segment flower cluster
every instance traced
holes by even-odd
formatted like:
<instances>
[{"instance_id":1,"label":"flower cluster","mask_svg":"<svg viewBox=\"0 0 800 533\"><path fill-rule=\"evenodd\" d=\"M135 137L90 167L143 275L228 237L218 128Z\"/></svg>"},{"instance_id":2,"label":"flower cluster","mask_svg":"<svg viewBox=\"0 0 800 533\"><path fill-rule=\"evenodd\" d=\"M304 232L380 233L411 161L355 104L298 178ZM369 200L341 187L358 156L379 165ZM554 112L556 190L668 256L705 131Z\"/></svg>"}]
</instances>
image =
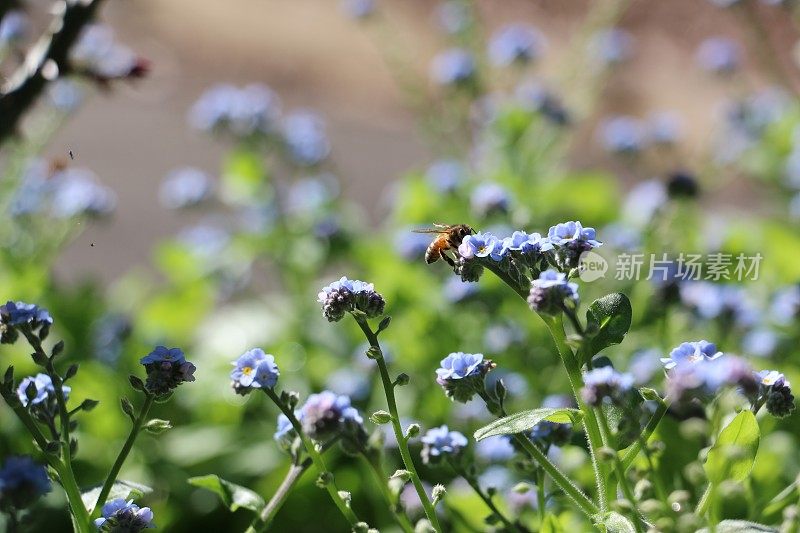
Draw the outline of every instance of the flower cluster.
<instances>
[{"instance_id":1,"label":"flower cluster","mask_svg":"<svg viewBox=\"0 0 800 533\"><path fill-rule=\"evenodd\" d=\"M722 352L718 351L715 344L705 340L685 342L672 350L668 358L660 358L665 369L669 370L685 363L696 363L702 361L711 361L716 359L723 355Z\"/></svg>"},{"instance_id":2,"label":"flower cluster","mask_svg":"<svg viewBox=\"0 0 800 533\"><path fill-rule=\"evenodd\" d=\"M466 85L472 81L476 73L476 62L474 57L469 51L459 48L452 48L436 56L433 60L431 66L431 78L437 83L444 86L461 86Z\"/></svg>"},{"instance_id":3,"label":"flower cluster","mask_svg":"<svg viewBox=\"0 0 800 533\"><path fill-rule=\"evenodd\" d=\"M201 170L193 167L183 167L170 172L161 185L159 192L159 199L162 205L170 209L177 209L195 206L209 199L213 191L213 184L209 176Z\"/></svg>"},{"instance_id":4,"label":"flower cluster","mask_svg":"<svg viewBox=\"0 0 800 533\"><path fill-rule=\"evenodd\" d=\"M30 304L19 301L15 302L9 301L0 307L0 342L7 344L11 344L15 342L18 337L18 328L24 327L35 333L39 331L40 336L44 330L45 336L49 328L53 324L53 320L46 309L34 304Z\"/></svg>"},{"instance_id":5,"label":"flower cluster","mask_svg":"<svg viewBox=\"0 0 800 533\"><path fill-rule=\"evenodd\" d=\"M147 375L146 388L148 392L159 396L169 393L182 383L195 381L194 372L196 368L193 364L185 359L183 351L178 348L167 348L163 346L157 346L150 354L140 359L140 363L145 366Z\"/></svg>"},{"instance_id":6,"label":"flower cluster","mask_svg":"<svg viewBox=\"0 0 800 533\"><path fill-rule=\"evenodd\" d=\"M702 358L695 361L685 361L672 368L668 374L667 388L668 396L678 403L684 403L693 399L706 399L729 387L737 388L747 397L753 399L758 390L758 386L756 376L748 363L743 359L730 355L723 357L718 356L713 359Z\"/></svg>"},{"instance_id":7,"label":"flower cluster","mask_svg":"<svg viewBox=\"0 0 800 533\"><path fill-rule=\"evenodd\" d=\"M26 377L20 383L17 389L17 396L24 407L29 408L36 417L41 420L52 420L57 412L57 401L56 392L50 376L44 373L40 373L33 377ZM64 402L68 399L71 388L66 385L62 385L62 389L64 397Z\"/></svg>"},{"instance_id":8,"label":"flower cluster","mask_svg":"<svg viewBox=\"0 0 800 533\"><path fill-rule=\"evenodd\" d=\"M274 388L280 374L279 370L272 354L266 354L262 349L256 348L248 351L241 355L233 364L235 368L231 372L232 387L237 394L244 395L257 388Z\"/></svg>"},{"instance_id":9,"label":"flower cluster","mask_svg":"<svg viewBox=\"0 0 800 533\"><path fill-rule=\"evenodd\" d=\"M536 61L540 56L545 45L545 38L537 29L531 26L522 24L512 24L497 31L492 37L488 50L491 61L498 66L506 66L516 63L528 63Z\"/></svg>"},{"instance_id":10,"label":"flower cluster","mask_svg":"<svg viewBox=\"0 0 800 533\"><path fill-rule=\"evenodd\" d=\"M527 301L532 310L539 313L554 315L558 315L566 304L576 306L579 300L577 283L568 282L566 274L559 273L551 269L541 273L538 279L533 280Z\"/></svg>"},{"instance_id":11,"label":"flower cluster","mask_svg":"<svg viewBox=\"0 0 800 533\"><path fill-rule=\"evenodd\" d=\"M450 431L447 425L442 425L441 427L429 429L421 439L423 446L421 454L423 463L427 464L440 462L443 458L457 458L463 449L467 444L467 438L462 434L456 431Z\"/></svg>"},{"instance_id":12,"label":"flower cluster","mask_svg":"<svg viewBox=\"0 0 800 533\"><path fill-rule=\"evenodd\" d=\"M95 525L100 532L115 533L136 533L148 528L154 528L153 519L153 513L149 507L140 507L132 502L134 500L125 501L124 499L118 498L105 503L102 509L102 516L94 521Z\"/></svg>"},{"instance_id":13,"label":"flower cluster","mask_svg":"<svg viewBox=\"0 0 800 533\"><path fill-rule=\"evenodd\" d=\"M634 379L632 375L625 373L620 373L610 366L606 366L591 370L584 375L584 386L581 391L581 395L585 403L592 406L598 406L602 404L605 399L613 403L617 403L621 402L627 392L630 391L634 383Z\"/></svg>"},{"instance_id":14,"label":"flower cluster","mask_svg":"<svg viewBox=\"0 0 800 533\"><path fill-rule=\"evenodd\" d=\"M368 318L373 318L383 314L385 302L382 296L374 290L374 284L343 278L324 287L318 295L318 301L322 306L323 315L328 321L333 322L341 320L347 312L364 314Z\"/></svg>"},{"instance_id":15,"label":"flower cluster","mask_svg":"<svg viewBox=\"0 0 800 533\"><path fill-rule=\"evenodd\" d=\"M791 390L789 381L785 379L784 375L776 371L770 371L764 370L756 374L759 385L759 401L764 402L768 412L778 418L783 418L789 416L795 409L794 397Z\"/></svg>"},{"instance_id":16,"label":"flower cluster","mask_svg":"<svg viewBox=\"0 0 800 533\"><path fill-rule=\"evenodd\" d=\"M110 27L99 24L91 24L84 29L77 42L70 52L70 63L75 70L92 77L99 82L104 82L114 79L143 77L149 69L148 62L138 56L129 48L116 42L113 31Z\"/></svg>"},{"instance_id":17,"label":"flower cluster","mask_svg":"<svg viewBox=\"0 0 800 533\"><path fill-rule=\"evenodd\" d=\"M593 249L602 245L602 242L596 240L596 233L594 229L590 227L584 228L579 221L571 221L551 227L548 233L548 239L552 245L556 246L556 259L559 266L563 269L569 269L578 267L580 257L583 253Z\"/></svg>"},{"instance_id":18,"label":"flower cluster","mask_svg":"<svg viewBox=\"0 0 800 533\"><path fill-rule=\"evenodd\" d=\"M28 507L45 494L51 490L51 482L44 467L26 456L9 456L5 460L0 471L0 510L23 509Z\"/></svg>"},{"instance_id":19,"label":"flower cluster","mask_svg":"<svg viewBox=\"0 0 800 533\"><path fill-rule=\"evenodd\" d=\"M325 131L325 125L323 119L315 113L308 111L297 111L286 117L282 129L283 142L286 148L286 152L292 162L301 166L314 166L326 159L330 153L331 148L330 143Z\"/></svg>"},{"instance_id":20,"label":"flower cluster","mask_svg":"<svg viewBox=\"0 0 800 533\"><path fill-rule=\"evenodd\" d=\"M356 408L352 407L350 398L343 395L337 395L330 391L324 391L320 393L310 395L300 410L299 418L304 432L310 437L315 440L321 441L338 434L345 436L357 435L363 431L363 419Z\"/></svg>"},{"instance_id":21,"label":"flower cluster","mask_svg":"<svg viewBox=\"0 0 800 533\"><path fill-rule=\"evenodd\" d=\"M490 360L485 360L483 354L475 354L460 352L450 353L450 354L441 361L440 368L436 369L437 383L443 387L447 396L458 402L465 403L472 399L473 395L484 391L484 376L496 365Z\"/></svg>"},{"instance_id":22,"label":"flower cluster","mask_svg":"<svg viewBox=\"0 0 800 533\"><path fill-rule=\"evenodd\" d=\"M252 84L241 88L231 85L221 84L208 89L195 103L189 113L190 124L197 129L205 131L225 132L235 136L244 137L259 134L270 134L277 131L280 114L280 105L277 97L267 86Z\"/></svg>"}]
</instances>

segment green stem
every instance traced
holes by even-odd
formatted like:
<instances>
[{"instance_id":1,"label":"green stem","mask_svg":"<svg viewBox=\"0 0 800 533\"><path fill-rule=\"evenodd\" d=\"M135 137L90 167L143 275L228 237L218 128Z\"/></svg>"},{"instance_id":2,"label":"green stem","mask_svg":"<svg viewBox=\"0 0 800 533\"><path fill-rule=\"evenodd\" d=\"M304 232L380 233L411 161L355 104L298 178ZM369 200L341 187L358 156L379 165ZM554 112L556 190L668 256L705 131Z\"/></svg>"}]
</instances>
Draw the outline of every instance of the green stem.
<instances>
[{"instance_id":1,"label":"green stem","mask_svg":"<svg viewBox=\"0 0 800 533\"><path fill-rule=\"evenodd\" d=\"M601 512L606 512L608 508L608 502L605 478L605 473L596 456L597 450L604 446L604 444L595 412L584 402L580 393L580 388L583 382L578 361L567 343L560 315L556 317L545 315L539 315L544 321L552 336L567 372L572 391L578 405L584 416L584 425L589 445L589 451L596 480Z\"/></svg>"},{"instance_id":2,"label":"green stem","mask_svg":"<svg viewBox=\"0 0 800 533\"><path fill-rule=\"evenodd\" d=\"M48 357L41 344L41 340L28 327L19 328L40 359L47 361L45 368L52 381L59 413L59 419L61 427L61 445L63 456L58 473L63 488L68 498L70 508L75 519L75 522L81 533L91 531L90 516L82 500L80 491L72 467L72 455L69 431L69 416L65 401L61 378L56 371L52 360Z\"/></svg>"},{"instance_id":3,"label":"green stem","mask_svg":"<svg viewBox=\"0 0 800 533\"><path fill-rule=\"evenodd\" d=\"M667 398L663 398L659 403L655 412L643 430L640 437L625 453L622 458L622 463L624 470L629 469L633 462L654 432L667 410L668 406Z\"/></svg>"},{"instance_id":4,"label":"green stem","mask_svg":"<svg viewBox=\"0 0 800 533\"><path fill-rule=\"evenodd\" d=\"M145 401L131 428L130 432L115 460L104 482L93 509L90 517L95 518L99 516L101 511L122 467L134 444L141 430L147 416L154 402L155 396L149 393L146 393Z\"/></svg>"},{"instance_id":5,"label":"green stem","mask_svg":"<svg viewBox=\"0 0 800 533\"><path fill-rule=\"evenodd\" d=\"M546 473L551 477L558 487L574 501L581 509L585 513L590 516L598 513L599 509L590 499L586 497L580 489L555 466L545 454L529 440L520 434L517 434L513 436L515 442L527 452L535 462L539 464ZM480 394L488 406L491 400L485 392ZM503 417L507 416L505 409L500 407L500 415Z\"/></svg>"},{"instance_id":6,"label":"green stem","mask_svg":"<svg viewBox=\"0 0 800 533\"><path fill-rule=\"evenodd\" d=\"M713 493L715 488L713 483L709 483L708 487L702 496L697 508L695 512L698 516L704 516L707 512L713 497Z\"/></svg>"},{"instance_id":7,"label":"green stem","mask_svg":"<svg viewBox=\"0 0 800 533\"><path fill-rule=\"evenodd\" d=\"M414 465L400 422L394 391L394 386L389 375L385 360L383 356L377 336L368 325L364 316L353 316L366 337L371 347L375 349L378 354L375 360L378 366L391 418L391 422L405 468L410 472L412 482L421 501L428 519L436 531L440 533L443 531L440 525L434 508L424 488Z\"/></svg>"},{"instance_id":8,"label":"green stem","mask_svg":"<svg viewBox=\"0 0 800 533\"><path fill-rule=\"evenodd\" d=\"M391 494L387 485L387 476L382 466L379 453L370 454L365 452L361 454L375 476L378 487L401 528L407 533L413 533L414 529L410 521L404 512L398 508L398 502Z\"/></svg>"},{"instance_id":9,"label":"green stem","mask_svg":"<svg viewBox=\"0 0 800 533\"><path fill-rule=\"evenodd\" d=\"M516 531L520 533L524 533L524 530L517 525L511 522L497 507L490 496L483 491L476 479L465 471L464 468L448 458L447 462L456 474L460 476L464 479L492 512L496 515L509 531Z\"/></svg>"},{"instance_id":10,"label":"green stem","mask_svg":"<svg viewBox=\"0 0 800 533\"><path fill-rule=\"evenodd\" d=\"M616 453L614 453L613 462L618 482L624 495L631 506L631 517L637 533L643 531L640 517L637 511L637 503L633 491L627 478L621 461ZM605 435L610 437L611 433L605 417L599 417L601 428Z\"/></svg>"},{"instance_id":11,"label":"green stem","mask_svg":"<svg viewBox=\"0 0 800 533\"><path fill-rule=\"evenodd\" d=\"M261 512L256 516L244 533L257 533L265 530L271 523L275 515L282 506L294 486L303 474L310 466L313 462L310 456L300 464L292 464L280 486Z\"/></svg>"},{"instance_id":12,"label":"green stem","mask_svg":"<svg viewBox=\"0 0 800 533\"><path fill-rule=\"evenodd\" d=\"M309 437L304 433L300 424L293 412L285 405L271 388L263 389L270 399L275 403L290 422L300 438L308 454L311 458L320 475L330 472L327 467L324 460ZM333 501L350 524L352 526L359 522L358 518L353 511L340 496L333 479L324 485Z\"/></svg>"},{"instance_id":13,"label":"green stem","mask_svg":"<svg viewBox=\"0 0 800 533\"><path fill-rule=\"evenodd\" d=\"M544 485L545 479L544 472L540 471L536 475L537 491L537 504L540 523L540 529L543 527L546 515L546 494Z\"/></svg>"}]
</instances>

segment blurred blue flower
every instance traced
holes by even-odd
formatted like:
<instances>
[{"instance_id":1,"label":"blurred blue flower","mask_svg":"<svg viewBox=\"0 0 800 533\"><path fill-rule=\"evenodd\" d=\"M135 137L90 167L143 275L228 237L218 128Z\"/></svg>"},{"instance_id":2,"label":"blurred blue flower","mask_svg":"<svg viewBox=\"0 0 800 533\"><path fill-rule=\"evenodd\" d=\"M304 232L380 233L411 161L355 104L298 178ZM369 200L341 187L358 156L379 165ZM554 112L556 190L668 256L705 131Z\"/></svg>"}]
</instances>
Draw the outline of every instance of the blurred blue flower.
<instances>
[{"instance_id":1,"label":"blurred blue flower","mask_svg":"<svg viewBox=\"0 0 800 533\"><path fill-rule=\"evenodd\" d=\"M611 66L623 63L631 58L633 51L634 38L626 31L618 28L608 28L597 32L592 37L589 43L589 53L591 57L598 61L604 66Z\"/></svg>"},{"instance_id":2,"label":"blurred blue flower","mask_svg":"<svg viewBox=\"0 0 800 533\"><path fill-rule=\"evenodd\" d=\"M337 395L330 391L324 391L320 393L310 395L301 409L301 420L303 431L310 437L319 441L341 432L348 432L355 428L360 428L363 424L363 420L359 413L352 405L349 397L342 395Z\"/></svg>"},{"instance_id":3,"label":"blurred blue flower","mask_svg":"<svg viewBox=\"0 0 800 533\"><path fill-rule=\"evenodd\" d=\"M539 278L532 281L530 292L527 301L532 310L536 312L553 315L561 314L565 302L571 305L575 305L579 302L578 285L567 280L567 276L552 269L549 269L540 273Z\"/></svg>"},{"instance_id":4,"label":"blurred blue flower","mask_svg":"<svg viewBox=\"0 0 800 533\"><path fill-rule=\"evenodd\" d=\"M683 342L671 351L669 358L660 358L664 368L668 370L684 363L695 363L711 361L722 356L722 352L718 351L715 344L704 340L699 341Z\"/></svg>"},{"instance_id":5,"label":"blurred blue flower","mask_svg":"<svg viewBox=\"0 0 800 533\"><path fill-rule=\"evenodd\" d=\"M569 112L564 105L559 96L548 89L541 83L534 81L530 81L519 84L515 90L515 98L523 108L540 113L548 120L556 125L561 126L567 125L571 119Z\"/></svg>"},{"instance_id":6,"label":"blurred blue flower","mask_svg":"<svg viewBox=\"0 0 800 533\"><path fill-rule=\"evenodd\" d=\"M742 340L742 348L745 353L757 357L767 357L775 351L779 343L779 337L774 331L765 327L761 327L752 330L745 334Z\"/></svg>"},{"instance_id":7,"label":"blurred blue flower","mask_svg":"<svg viewBox=\"0 0 800 533\"><path fill-rule=\"evenodd\" d=\"M737 357L728 355L724 357L703 358L695 360L685 358L669 369L667 384L667 395L675 402L682 403L689 399L697 398L703 400L715 394L723 388L736 387L748 398L753 398L757 392L758 386L756 376L751 367L743 360ZM702 364L697 363L702 360Z\"/></svg>"},{"instance_id":8,"label":"blurred blue flower","mask_svg":"<svg viewBox=\"0 0 800 533\"><path fill-rule=\"evenodd\" d=\"M453 86L465 84L473 79L476 73L476 63L472 54L467 50L460 48L452 48L439 54L433 58L430 71L431 77L437 84Z\"/></svg>"},{"instance_id":9,"label":"blurred blue flower","mask_svg":"<svg viewBox=\"0 0 800 533\"><path fill-rule=\"evenodd\" d=\"M4 14L0 22L0 48L7 46L14 46L18 44L27 37L30 27L30 23L28 18L24 11L16 9L12 9Z\"/></svg>"},{"instance_id":10,"label":"blurred blue flower","mask_svg":"<svg viewBox=\"0 0 800 533\"><path fill-rule=\"evenodd\" d=\"M728 284L715 283L703 281L693 281L680 284L680 295L682 303L692 309L702 318L708 320L720 318L733 320L734 325L745 326L750 326L758 320L759 311L750 303L744 290L739 286Z\"/></svg>"},{"instance_id":11,"label":"blurred blue flower","mask_svg":"<svg viewBox=\"0 0 800 533\"><path fill-rule=\"evenodd\" d=\"M28 507L45 494L51 491L51 482L48 476L46 468L27 456L7 456L0 471L0 507L18 509L23 509Z\"/></svg>"},{"instance_id":12,"label":"blurred blue flower","mask_svg":"<svg viewBox=\"0 0 800 533\"><path fill-rule=\"evenodd\" d=\"M236 361L232 363L235 367L230 376L234 390L239 394L245 394L249 392L254 388L274 388L280 374L278 367L275 362L273 354L266 354L261 348L254 348L241 355Z\"/></svg>"},{"instance_id":13,"label":"blurred blue flower","mask_svg":"<svg viewBox=\"0 0 800 533\"><path fill-rule=\"evenodd\" d=\"M9 300L6 304L0 307L0 322L5 325L10 326L17 326L26 325L35 330L42 326L47 326L52 325L54 321L46 309L34 304L30 304L20 301L14 302Z\"/></svg>"},{"instance_id":14,"label":"blurred blue flower","mask_svg":"<svg viewBox=\"0 0 800 533\"><path fill-rule=\"evenodd\" d=\"M489 325L484 332L483 343L488 352L504 352L512 345L523 341L525 336L523 331L516 323L498 323Z\"/></svg>"},{"instance_id":15,"label":"blurred blue flower","mask_svg":"<svg viewBox=\"0 0 800 533\"><path fill-rule=\"evenodd\" d=\"M667 190L664 184L660 180L652 179L638 183L631 188L625 200L622 211L624 219L638 228L643 228L652 222L653 218L656 214L668 201Z\"/></svg>"},{"instance_id":16,"label":"blurred blue flower","mask_svg":"<svg viewBox=\"0 0 800 533\"><path fill-rule=\"evenodd\" d=\"M63 112L68 113L73 111L79 107L83 101L84 93L81 87L75 82L69 79L63 78L59 78L48 85L47 92L47 98L50 104L55 108Z\"/></svg>"},{"instance_id":17,"label":"blurred blue flower","mask_svg":"<svg viewBox=\"0 0 800 533\"><path fill-rule=\"evenodd\" d=\"M162 184L159 191L159 198L163 206L170 209L175 209L195 206L209 199L213 191L213 183L208 175L203 171L194 167L183 167L170 172Z\"/></svg>"},{"instance_id":18,"label":"blurred blue flower","mask_svg":"<svg viewBox=\"0 0 800 533\"><path fill-rule=\"evenodd\" d=\"M89 169L73 168L68 168L53 175L50 181L51 189L51 208L53 216L60 218L69 218L82 215L99 216L110 214L116 206L116 196L110 189L97 183L97 178Z\"/></svg>"},{"instance_id":19,"label":"blurred blue flower","mask_svg":"<svg viewBox=\"0 0 800 533\"><path fill-rule=\"evenodd\" d=\"M192 107L189 113L189 122L194 128L204 131L216 131L228 133L237 136L244 136L272 134L276 132L280 115L280 104L278 98L268 87L258 84L253 84L240 88L227 84L219 84L205 91Z\"/></svg>"},{"instance_id":20,"label":"blurred blue flower","mask_svg":"<svg viewBox=\"0 0 800 533\"><path fill-rule=\"evenodd\" d=\"M336 194L336 178L332 175L326 174L318 177L301 179L293 183L288 192L285 203L285 208L286 212L294 215L301 214L317 214L324 208L326 204L332 200Z\"/></svg>"},{"instance_id":21,"label":"blurred blue flower","mask_svg":"<svg viewBox=\"0 0 800 533\"><path fill-rule=\"evenodd\" d=\"M342 0L341 4L344 11L350 17L357 19L362 19L372 15L375 10L376 4L375 0Z\"/></svg>"},{"instance_id":22,"label":"blurred blue flower","mask_svg":"<svg viewBox=\"0 0 800 533\"><path fill-rule=\"evenodd\" d=\"M94 521L95 525L100 532L117 533L136 533L148 528L153 528L156 526L152 523L153 517L153 513L149 507L140 507L132 502L133 500L126 501L119 498L110 501L104 504L102 510L102 516Z\"/></svg>"},{"instance_id":23,"label":"blurred blue flower","mask_svg":"<svg viewBox=\"0 0 800 533\"><path fill-rule=\"evenodd\" d=\"M783 171L786 184L795 189L800 189L800 147L795 146L785 160Z\"/></svg>"},{"instance_id":24,"label":"blurred blue flower","mask_svg":"<svg viewBox=\"0 0 800 533\"><path fill-rule=\"evenodd\" d=\"M443 296L448 302L457 303L462 301L476 294L479 289L477 283L471 282L466 282L457 277L450 277L446 280L442 290Z\"/></svg>"},{"instance_id":25,"label":"blurred blue flower","mask_svg":"<svg viewBox=\"0 0 800 533\"><path fill-rule=\"evenodd\" d=\"M361 400L366 399L369 395L371 384L367 373L363 370L358 370L350 368L340 368L329 375L326 381L327 389L339 395L344 395L356 400ZM384 351L384 358L386 358L385 348Z\"/></svg>"},{"instance_id":26,"label":"blurred blue flower","mask_svg":"<svg viewBox=\"0 0 800 533\"><path fill-rule=\"evenodd\" d=\"M800 319L800 285L795 284L784 288L776 293L773 299L770 311L775 321L782 325L787 325L795 323Z\"/></svg>"},{"instance_id":27,"label":"blurred blue flower","mask_svg":"<svg viewBox=\"0 0 800 533\"><path fill-rule=\"evenodd\" d=\"M296 435L294 428L289 419L284 414L280 414L277 419L277 429L274 435L274 439L280 443L286 443L290 444ZM302 411L296 410L294 413L295 418L302 423Z\"/></svg>"},{"instance_id":28,"label":"blurred blue flower","mask_svg":"<svg viewBox=\"0 0 800 533\"><path fill-rule=\"evenodd\" d=\"M603 228L602 232L606 238L604 243L613 248L621 251L630 252L640 251L642 242L642 233L637 229L631 225L623 222L616 222L608 225Z\"/></svg>"},{"instance_id":29,"label":"blurred blue flower","mask_svg":"<svg viewBox=\"0 0 800 533\"><path fill-rule=\"evenodd\" d=\"M511 201L510 196L506 189L495 183L483 183L475 187L470 197L470 201L472 210L478 217L486 217L495 213L504 213L508 211Z\"/></svg>"},{"instance_id":30,"label":"blurred blue flower","mask_svg":"<svg viewBox=\"0 0 800 533\"><path fill-rule=\"evenodd\" d=\"M597 132L597 136L602 145L610 152L617 154L633 155L644 149L647 143L646 132L645 127L640 120L630 116L618 116L602 121Z\"/></svg>"},{"instance_id":31,"label":"blurred blue flower","mask_svg":"<svg viewBox=\"0 0 800 533\"><path fill-rule=\"evenodd\" d=\"M488 54L491 62L498 66L508 66L514 63L527 63L536 61L541 55L545 46L545 39L539 30L532 26L527 24L516 23L505 26L493 34L489 45Z\"/></svg>"},{"instance_id":32,"label":"blurred blue flower","mask_svg":"<svg viewBox=\"0 0 800 533\"><path fill-rule=\"evenodd\" d=\"M581 391L581 395L585 403L594 406L598 406L606 399L615 402L619 401L625 393L631 389L634 384L634 378L631 374L618 372L611 365L590 370L583 375L584 382L584 386Z\"/></svg>"},{"instance_id":33,"label":"blurred blue flower","mask_svg":"<svg viewBox=\"0 0 800 533\"><path fill-rule=\"evenodd\" d=\"M294 112L285 118L282 130L284 142L286 146L288 155L294 163L304 166L315 166L327 158L331 150L330 143L325 131L325 123L319 115L310 111L305 110Z\"/></svg>"},{"instance_id":34,"label":"blurred blue flower","mask_svg":"<svg viewBox=\"0 0 800 533\"><path fill-rule=\"evenodd\" d=\"M500 246L500 241L492 234L479 232L473 235L468 235L463 238L462 242L459 246L458 251L459 255L465 259L471 259L475 257L483 258L488 256L493 252L495 248Z\"/></svg>"},{"instance_id":35,"label":"blurred blue flower","mask_svg":"<svg viewBox=\"0 0 800 533\"><path fill-rule=\"evenodd\" d=\"M662 370L663 366L660 362L660 350L653 348L636 351L629 364L629 371L634 378L636 385L645 385L649 384L656 374Z\"/></svg>"},{"instance_id":36,"label":"blurred blue flower","mask_svg":"<svg viewBox=\"0 0 800 533\"><path fill-rule=\"evenodd\" d=\"M425 176L427 181L439 192L444 194L454 191L466 178L467 170L463 163L455 159L441 159L434 162L427 168Z\"/></svg>"},{"instance_id":37,"label":"blurred blue flower","mask_svg":"<svg viewBox=\"0 0 800 533\"><path fill-rule=\"evenodd\" d=\"M26 377L20 383L17 389L17 395L22 405L27 407L29 403L32 405L38 405L49 400L56 401L55 390L49 375L40 373L33 377ZM32 382L36 389L36 394L34 398L29 401L26 391ZM65 401L68 399L71 387L62 384L62 389Z\"/></svg>"},{"instance_id":38,"label":"blurred blue flower","mask_svg":"<svg viewBox=\"0 0 800 533\"><path fill-rule=\"evenodd\" d=\"M700 66L708 71L719 74L728 74L733 72L738 68L740 61L740 49L738 43L730 39L722 37L712 37L703 41L698 48L696 54L696 58Z\"/></svg>"},{"instance_id":39,"label":"blurred blue flower","mask_svg":"<svg viewBox=\"0 0 800 533\"><path fill-rule=\"evenodd\" d=\"M503 490L511 487L513 483L513 479L512 474L507 467L498 465L487 467L479 476L478 479L479 484L483 487ZM476 444L476 453L479 446L483 443L492 439L491 437ZM506 438L506 442L513 452L513 448Z\"/></svg>"},{"instance_id":40,"label":"blurred blue flower","mask_svg":"<svg viewBox=\"0 0 800 533\"><path fill-rule=\"evenodd\" d=\"M477 456L487 461L503 462L512 458L515 451L508 436L502 435L500 436L492 436L477 442L475 448L475 452Z\"/></svg>"},{"instance_id":41,"label":"blurred blue flower","mask_svg":"<svg viewBox=\"0 0 800 533\"><path fill-rule=\"evenodd\" d=\"M396 232L394 240L394 248L401 257L409 261L414 261L422 259L431 241L431 237L428 235L414 232L410 227Z\"/></svg>"},{"instance_id":42,"label":"blurred blue flower","mask_svg":"<svg viewBox=\"0 0 800 533\"><path fill-rule=\"evenodd\" d=\"M76 70L85 72L102 79L124 78L132 74L139 65L139 59L131 49L118 43L115 38L113 30L108 26L100 24L89 24L83 30L76 43L69 51L70 66Z\"/></svg>"},{"instance_id":43,"label":"blurred blue flower","mask_svg":"<svg viewBox=\"0 0 800 533\"><path fill-rule=\"evenodd\" d=\"M462 450L467 444L467 438L461 433L454 431L450 431L447 425L442 426L428 430L422 437L423 448L421 454L424 464L435 463L448 456L455 457L459 455Z\"/></svg>"},{"instance_id":44,"label":"blurred blue flower","mask_svg":"<svg viewBox=\"0 0 800 533\"><path fill-rule=\"evenodd\" d=\"M673 112L662 111L649 115L647 122L649 133L648 137L654 144L669 145L675 144L680 140L682 127L681 121L677 114Z\"/></svg>"},{"instance_id":45,"label":"blurred blue flower","mask_svg":"<svg viewBox=\"0 0 800 533\"><path fill-rule=\"evenodd\" d=\"M225 230L217 226L206 224L201 224L182 230L178 236L178 240L190 249L196 255L208 261L217 259L219 255L223 253L230 241L230 234Z\"/></svg>"}]
</instances>

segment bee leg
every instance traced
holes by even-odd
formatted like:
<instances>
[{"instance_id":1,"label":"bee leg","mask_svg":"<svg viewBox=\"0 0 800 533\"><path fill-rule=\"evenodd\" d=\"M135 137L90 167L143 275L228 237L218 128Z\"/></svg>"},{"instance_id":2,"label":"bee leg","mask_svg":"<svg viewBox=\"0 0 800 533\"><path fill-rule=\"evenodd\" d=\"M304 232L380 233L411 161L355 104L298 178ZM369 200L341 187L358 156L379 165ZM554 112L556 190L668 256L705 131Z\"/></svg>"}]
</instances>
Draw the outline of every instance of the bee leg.
<instances>
[{"instance_id":1,"label":"bee leg","mask_svg":"<svg viewBox=\"0 0 800 533\"><path fill-rule=\"evenodd\" d=\"M455 273L456 270L456 264L454 260L450 257L450 255L443 251L439 254L453 269Z\"/></svg>"}]
</instances>

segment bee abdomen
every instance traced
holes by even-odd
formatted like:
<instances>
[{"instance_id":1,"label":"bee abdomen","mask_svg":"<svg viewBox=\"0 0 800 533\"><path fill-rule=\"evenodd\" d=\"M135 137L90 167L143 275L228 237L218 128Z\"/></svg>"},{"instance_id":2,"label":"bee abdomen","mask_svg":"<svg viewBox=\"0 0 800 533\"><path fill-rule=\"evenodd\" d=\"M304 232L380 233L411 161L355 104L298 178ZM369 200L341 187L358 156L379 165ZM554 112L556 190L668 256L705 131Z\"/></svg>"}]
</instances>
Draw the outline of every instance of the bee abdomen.
<instances>
[{"instance_id":1,"label":"bee abdomen","mask_svg":"<svg viewBox=\"0 0 800 533\"><path fill-rule=\"evenodd\" d=\"M430 264L437 261L440 255L439 248L434 241L426 250L425 255L425 260L427 264Z\"/></svg>"}]
</instances>

